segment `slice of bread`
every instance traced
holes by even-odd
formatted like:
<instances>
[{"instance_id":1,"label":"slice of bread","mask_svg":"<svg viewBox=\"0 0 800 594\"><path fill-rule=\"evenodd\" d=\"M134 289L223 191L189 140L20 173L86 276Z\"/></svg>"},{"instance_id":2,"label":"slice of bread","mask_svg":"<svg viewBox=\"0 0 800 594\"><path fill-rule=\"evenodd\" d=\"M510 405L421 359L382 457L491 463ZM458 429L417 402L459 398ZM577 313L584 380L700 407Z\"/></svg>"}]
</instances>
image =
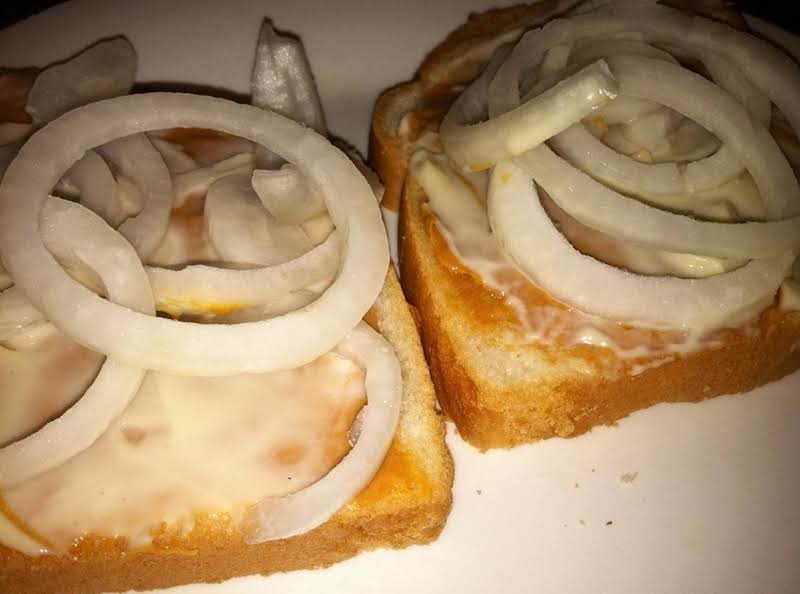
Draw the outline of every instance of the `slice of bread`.
<instances>
[{"instance_id":1,"label":"slice of bread","mask_svg":"<svg viewBox=\"0 0 800 594\"><path fill-rule=\"evenodd\" d=\"M397 87L380 96L374 110L370 158L386 185L385 204L399 204L400 277L408 299L420 311L423 344L443 411L455 422L462 437L480 449L507 447L554 436L576 436L599 424L610 424L634 411L661 402L696 401L722 394L748 391L800 368L800 312L781 309L775 303L744 329L723 331L715 346L669 357L638 360L635 366L617 358L613 351L601 347L538 342L525 337L512 307L451 252L426 204L427 196L407 168L415 137L426 127L434 129L462 87L477 74L490 49L508 38L516 23L532 24L546 20L564 6L547 0L530 6L490 12L475 16L430 53L414 81ZM525 303L561 308L565 307L526 280ZM730 18L729 7L717 14L707 1L702 8L721 18ZM566 308L561 315L580 316L579 312Z\"/></svg>"},{"instance_id":2,"label":"slice of bread","mask_svg":"<svg viewBox=\"0 0 800 594\"><path fill-rule=\"evenodd\" d=\"M390 269L382 292L366 319L392 344L400 362L403 380L403 397L400 421L393 443L379 471L370 484L352 501L327 522L310 532L292 538L255 545L245 544L237 526L212 515L195 518L195 527L188 535L159 534L149 549L128 551L124 542L89 535L66 555L32 558L0 545L0 592L58 594L150 589L196 582L218 582L236 576L325 567L369 549L427 543L439 536L451 507L452 461L445 444L443 423L435 408L435 397L411 310L404 298L394 272Z\"/></svg>"}]
</instances>

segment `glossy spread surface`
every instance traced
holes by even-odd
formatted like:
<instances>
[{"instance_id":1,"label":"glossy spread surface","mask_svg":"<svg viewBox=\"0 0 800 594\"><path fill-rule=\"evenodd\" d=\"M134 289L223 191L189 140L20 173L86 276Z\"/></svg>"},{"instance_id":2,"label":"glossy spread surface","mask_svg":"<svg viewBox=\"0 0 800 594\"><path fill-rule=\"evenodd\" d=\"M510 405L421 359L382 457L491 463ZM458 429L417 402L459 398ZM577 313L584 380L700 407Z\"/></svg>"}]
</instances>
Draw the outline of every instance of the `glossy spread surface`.
<instances>
[{"instance_id":1,"label":"glossy spread surface","mask_svg":"<svg viewBox=\"0 0 800 594\"><path fill-rule=\"evenodd\" d=\"M87 534L127 538L131 547L150 545L153 532L166 527L191 530L194 514L225 514L235 522L246 508L264 496L288 494L321 478L349 451L348 430L365 400L364 375L360 367L333 352L297 370L265 374L251 374L222 378L199 378L150 373L130 407L92 447L62 465L3 493L3 498L16 517L59 549L66 549L76 539ZM57 335L37 346L25 359L5 350L0 351L0 373L15 375L13 408L22 416L38 419L58 412L75 394L61 400L47 398L52 378L40 370L47 361L64 361L76 351L75 344ZM86 372L73 364L59 373L62 382L79 381Z\"/></svg>"}]
</instances>

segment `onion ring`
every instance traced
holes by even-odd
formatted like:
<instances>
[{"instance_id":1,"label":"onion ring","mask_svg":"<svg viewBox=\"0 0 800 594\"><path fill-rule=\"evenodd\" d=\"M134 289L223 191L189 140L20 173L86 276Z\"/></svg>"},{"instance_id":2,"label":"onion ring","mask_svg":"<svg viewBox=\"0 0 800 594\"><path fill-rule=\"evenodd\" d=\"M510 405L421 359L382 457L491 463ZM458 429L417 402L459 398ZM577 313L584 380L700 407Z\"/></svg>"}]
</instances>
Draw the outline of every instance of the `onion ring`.
<instances>
[{"instance_id":1,"label":"onion ring","mask_svg":"<svg viewBox=\"0 0 800 594\"><path fill-rule=\"evenodd\" d=\"M282 225L268 213L250 183L250 176L240 174L223 178L212 185L206 195L204 210L204 221L211 243L223 259L230 262L270 266L296 258L312 248L311 240L299 225Z\"/></svg>"},{"instance_id":2,"label":"onion ring","mask_svg":"<svg viewBox=\"0 0 800 594\"><path fill-rule=\"evenodd\" d=\"M664 327L677 327L692 331L701 331L749 314L771 301L795 258L790 251L772 259L754 260L737 270L702 279L681 279L669 277L645 277L607 265L577 251L555 227L540 203L534 184L527 172L514 164L505 162L495 166L490 184L488 207L491 226L504 250L520 270L551 295L588 313L632 323ZM610 289L598 292L597 287Z\"/></svg>"},{"instance_id":3,"label":"onion ring","mask_svg":"<svg viewBox=\"0 0 800 594\"><path fill-rule=\"evenodd\" d=\"M189 196L200 194L205 194L214 183L230 175L247 174L252 174L254 162L253 154L245 152L236 154L206 167L196 168L175 175L173 181L175 199L174 207L181 207Z\"/></svg>"},{"instance_id":4,"label":"onion ring","mask_svg":"<svg viewBox=\"0 0 800 594\"><path fill-rule=\"evenodd\" d=\"M337 234L332 232L322 244L293 260L273 266L243 270L201 265L191 265L179 270L147 266L147 271L158 311L202 314L211 311L229 308L236 309L251 307L280 299L282 294L298 290L312 284L322 282L328 285L336 273L339 261L340 242Z\"/></svg>"},{"instance_id":5,"label":"onion ring","mask_svg":"<svg viewBox=\"0 0 800 594\"><path fill-rule=\"evenodd\" d=\"M445 151L450 159L467 171L479 171L491 167L496 161L514 157L538 145L587 115L598 106L606 104L616 96L616 84L605 63L600 61L583 69L558 83L550 89L530 99L506 113L480 123L470 125L466 123L470 118L467 112L472 86L459 96L442 121L440 132Z\"/></svg>"},{"instance_id":6,"label":"onion ring","mask_svg":"<svg viewBox=\"0 0 800 594\"><path fill-rule=\"evenodd\" d=\"M244 541L251 544L290 537L307 532L323 523L354 498L370 481L378 470L389 448L399 419L402 396L402 379L399 363L391 347L385 339L361 321L336 348L340 353L354 360L366 370L365 383L368 401L361 413L361 426L358 439L351 451L323 478L306 488L284 497L266 497L250 509L243 522Z\"/></svg>"},{"instance_id":7,"label":"onion ring","mask_svg":"<svg viewBox=\"0 0 800 594\"><path fill-rule=\"evenodd\" d=\"M122 37L110 39L98 42L66 61L49 66L40 72L28 94L26 109L36 123L48 122L70 110L90 102L127 94L135 81L137 56L133 47L128 40Z\"/></svg>"},{"instance_id":8,"label":"onion ring","mask_svg":"<svg viewBox=\"0 0 800 594\"><path fill-rule=\"evenodd\" d=\"M326 213L324 201L315 189L308 186L294 167L284 166L278 170L254 170L252 177L252 186L265 208L280 224L299 224Z\"/></svg>"},{"instance_id":9,"label":"onion ring","mask_svg":"<svg viewBox=\"0 0 800 594\"><path fill-rule=\"evenodd\" d=\"M308 362L335 346L369 309L381 289L389 259L387 242L378 206L368 185L347 157L314 132L279 115L215 98L178 94L154 93L122 97L98 102L70 112L39 131L25 145L7 171L0 186L0 253L12 278L34 304L58 329L86 346L131 366L205 376L294 368ZM135 132L173 127L210 127L260 143L292 162L323 195L328 211L344 243L343 260L336 280L318 300L301 310L265 321L230 326L186 323L148 316L103 300L69 278L46 249L38 233L37 217L49 190L85 150Z\"/></svg>"},{"instance_id":10,"label":"onion ring","mask_svg":"<svg viewBox=\"0 0 800 594\"><path fill-rule=\"evenodd\" d=\"M11 487L60 464L87 448L101 436L113 420L122 413L138 391L146 370L128 366L107 358L94 381L79 400L58 418L48 423L32 434L0 449L0 489ZM77 261L90 266L100 274L110 298L145 315L153 315L155 311L147 278L138 256L129 244L97 215L77 204L52 197L43 207L42 227L47 245L60 259ZM87 250L85 242L89 238L94 247Z\"/></svg>"},{"instance_id":11,"label":"onion ring","mask_svg":"<svg viewBox=\"0 0 800 594\"><path fill-rule=\"evenodd\" d=\"M140 213L124 221L118 228L119 233L129 241L144 261L155 251L163 239L166 233L173 202L173 188L169 171L166 166L163 159L145 134L137 133L110 141L96 149L99 154L115 166L119 173L134 183L144 195L145 203Z\"/></svg>"},{"instance_id":12,"label":"onion ring","mask_svg":"<svg viewBox=\"0 0 800 594\"><path fill-rule=\"evenodd\" d=\"M301 41L295 37L276 33L269 20L265 18L259 33L251 79L251 100L252 104L263 109L274 111L295 121L304 123L323 135L328 135L321 103L304 47ZM275 169L282 161L281 157L261 146L256 146L255 159L259 169Z\"/></svg>"},{"instance_id":13,"label":"onion ring","mask_svg":"<svg viewBox=\"0 0 800 594\"><path fill-rule=\"evenodd\" d=\"M697 221L662 211L619 195L562 161L542 144L517 160L561 207L576 219L598 230L621 238L671 251L694 253L730 258L770 258L797 247L800 240L800 216L767 223L751 222L734 225ZM664 62L632 56L616 56L608 58L619 79L624 94L650 99L658 96L661 102L700 122L719 136L748 167L760 191L768 218L772 220L800 212L800 188L787 161L765 128L759 124L742 127L732 122L751 122L749 115L739 102L700 76ZM674 88L678 80L683 91Z\"/></svg>"},{"instance_id":14,"label":"onion ring","mask_svg":"<svg viewBox=\"0 0 800 594\"><path fill-rule=\"evenodd\" d=\"M95 150L87 150L83 157L74 164L65 174L61 181L69 186L77 189L80 203L100 216L110 225L115 228L119 226L125 218L117 194L117 184L109 167L100 155Z\"/></svg>"}]
</instances>

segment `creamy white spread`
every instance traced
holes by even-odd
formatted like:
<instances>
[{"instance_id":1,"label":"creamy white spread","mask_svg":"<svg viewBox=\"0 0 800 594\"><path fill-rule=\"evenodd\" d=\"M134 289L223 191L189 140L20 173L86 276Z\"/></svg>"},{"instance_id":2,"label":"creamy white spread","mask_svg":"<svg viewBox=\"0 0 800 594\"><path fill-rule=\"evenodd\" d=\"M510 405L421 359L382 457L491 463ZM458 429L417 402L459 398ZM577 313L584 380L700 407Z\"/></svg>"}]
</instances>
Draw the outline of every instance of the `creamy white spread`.
<instances>
[{"instance_id":1,"label":"creamy white spread","mask_svg":"<svg viewBox=\"0 0 800 594\"><path fill-rule=\"evenodd\" d=\"M189 533L197 515L216 517L235 526L247 508L265 496L282 496L317 482L350 450L349 429L366 400L363 369L334 351L296 370L215 378L191 377L149 372L130 406L91 447L55 468L0 493L9 510L30 531L46 540L49 550L64 551L85 535L126 538L130 548L150 546L158 532ZM75 343L46 322L19 329L0 348L0 446L30 434L77 402L96 376L105 357ZM204 140L200 134L201 148L190 156L181 146L156 137L155 144L166 158L177 191L176 202L166 236L148 263L165 266L183 265L189 262L222 262L209 239L203 220L204 195L212 183L228 174L252 172L253 158L240 138ZM303 231L317 244L333 230L328 215L304 223ZM37 554L37 545L21 532L2 528L7 544L29 554ZM75 272L86 285L94 283ZM0 512L0 523L10 521ZM308 288L320 293L325 287Z\"/></svg>"},{"instance_id":2,"label":"creamy white spread","mask_svg":"<svg viewBox=\"0 0 800 594\"><path fill-rule=\"evenodd\" d=\"M280 496L300 489L322 478L349 449L347 432L365 400L364 372L350 360L332 352L297 370L216 378L189 377L150 372L131 405L90 448L61 465L2 493L3 499L16 516L58 550L66 550L74 540L88 534L127 538L131 547L148 546L159 529L191 531L195 514L213 514L237 522L247 507L266 495ZM17 437L22 426L29 432L65 409L92 380L102 358L55 332L31 350L15 352L0 348L0 377L3 387L1 420L4 438Z\"/></svg>"}]
</instances>

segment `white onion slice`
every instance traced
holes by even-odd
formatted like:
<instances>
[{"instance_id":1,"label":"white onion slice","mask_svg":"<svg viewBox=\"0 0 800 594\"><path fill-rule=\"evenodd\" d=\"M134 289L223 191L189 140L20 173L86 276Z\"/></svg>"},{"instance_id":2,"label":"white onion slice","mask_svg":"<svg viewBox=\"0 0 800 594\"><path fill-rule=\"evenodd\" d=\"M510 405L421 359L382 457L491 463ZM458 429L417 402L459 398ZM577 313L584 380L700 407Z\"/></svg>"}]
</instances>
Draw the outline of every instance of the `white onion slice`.
<instances>
[{"instance_id":1,"label":"white onion slice","mask_svg":"<svg viewBox=\"0 0 800 594\"><path fill-rule=\"evenodd\" d=\"M767 222L721 223L699 220L662 210L619 194L576 169L555 154L545 144L514 160L518 165L524 168L560 207L580 222L597 230L621 239L669 251L700 254L724 258L773 258L787 251L800 247L800 217Z\"/></svg>"},{"instance_id":2,"label":"white onion slice","mask_svg":"<svg viewBox=\"0 0 800 594\"><path fill-rule=\"evenodd\" d=\"M116 139L99 147L95 150L116 168L120 175L133 182L142 193L144 198L144 206L137 215L124 221L118 228L119 233L129 241L143 260L155 251L163 239L166 232L173 203L173 189L170 174L161 156L144 133L137 133Z\"/></svg>"},{"instance_id":3,"label":"white onion slice","mask_svg":"<svg viewBox=\"0 0 800 594\"><path fill-rule=\"evenodd\" d=\"M653 112L661 107L660 105L655 102L627 97L618 95L614 100L605 105L598 107L592 114L593 117L601 117L609 125L626 123Z\"/></svg>"},{"instance_id":4,"label":"white onion slice","mask_svg":"<svg viewBox=\"0 0 800 594\"><path fill-rule=\"evenodd\" d=\"M585 68L558 83L547 91L533 97L509 112L480 123L471 124L467 112L470 95L477 88L472 86L459 96L444 118L440 127L441 139L448 157L465 170L477 171L489 168L496 161L516 156L538 145L587 115L596 107L607 103L616 96L616 84L605 63L601 61Z\"/></svg>"},{"instance_id":5,"label":"white onion slice","mask_svg":"<svg viewBox=\"0 0 800 594\"><path fill-rule=\"evenodd\" d=\"M516 86L517 74L527 63L536 64L540 62L546 50L555 45L574 42L583 38L608 37L633 32L638 40L659 43L677 43L693 56L706 51L718 54L737 66L748 79L774 102L787 117L796 131L800 130L800 104L796 99L796 89L800 87L800 72L793 60L767 42L748 33L736 30L727 25L701 17L692 17L654 2L628 2L600 7L594 11L571 18L552 21L542 28L528 32L520 40L492 82L488 112L493 117L514 108L519 102L519 91Z\"/></svg>"},{"instance_id":6,"label":"white onion slice","mask_svg":"<svg viewBox=\"0 0 800 594\"><path fill-rule=\"evenodd\" d=\"M582 223L617 237L671 251L694 253L730 258L769 258L798 247L800 240L800 217L765 223L752 222L733 225L698 221L661 211L619 195L570 166L543 145L517 159L562 208ZM609 59L619 79L622 93L649 99L658 97L662 103L685 114L719 136L748 167L760 191L768 218L773 219L795 214L800 210L800 188L787 161L765 128L752 122L745 108L729 95L698 75L664 62L631 56L614 56Z\"/></svg>"},{"instance_id":7,"label":"white onion slice","mask_svg":"<svg viewBox=\"0 0 800 594\"><path fill-rule=\"evenodd\" d=\"M679 67L659 61L631 56L615 56L609 59L620 80L620 87L626 95L649 99L657 97L661 103L683 114L715 134L752 175L762 195L769 218L781 218L800 214L800 187L787 160L765 127L753 119L745 108L732 96L701 76ZM687 171L699 162L687 165Z\"/></svg>"},{"instance_id":8,"label":"white onion slice","mask_svg":"<svg viewBox=\"0 0 800 594\"><path fill-rule=\"evenodd\" d=\"M107 358L93 383L76 403L60 416L32 434L0 449L0 488L7 488L26 480L60 464L87 448L99 438L114 419L121 414L138 391L145 374L145 370L128 366ZM81 262L100 274L110 299L145 315L154 315L153 301L146 275L139 259L132 247L99 217L80 205L52 197L44 206L41 227L47 247L61 260ZM104 301L92 293L93 300Z\"/></svg>"},{"instance_id":9,"label":"white onion slice","mask_svg":"<svg viewBox=\"0 0 800 594\"><path fill-rule=\"evenodd\" d=\"M728 260L699 255L669 252L653 249L629 242L621 241L584 225L572 218L545 196L541 196L542 205L559 230L569 241L578 250L608 264L636 273L661 276L667 275L682 278L702 278L730 271L747 264L748 260Z\"/></svg>"},{"instance_id":10,"label":"white onion slice","mask_svg":"<svg viewBox=\"0 0 800 594\"><path fill-rule=\"evenodd\" d=\"M311 130L278 115L220 99L181 94L154 93L121 97L89 105L64 115L31 138L8 169L0 186L0 255L15 282L56 327L88 347L132 366L205 376L218 376L253 371L267 371L298 367L332 348L366 313L382 287L389 260L387 241L378 206L368 185L347 157ZM332 220L344 243L343 259L338 276L325 293L308 307L267 321L234 325L194 324L147 316L101 299L71 279L46 250L37 232L38 214L51 187L87 149L136 132L174 127L197 127L212 128L261 143L294 164L323 195Z\"/></svg>"},{"instance_id":11,"label":"white onion slice","mask_svg":"<svg viewBox=\"0 0 800 594\"><path fill-rule=\"evenodd\" d=\"M244 540L251 544L286 538L312 530L330 518L367 486L378 470L389 448L399 419L402 395L402 379L399 363L390 345L376 332L362 322L347 335L337 348L341 354L354 360L366 371L365 385L368 401L361 413L361 426L357 442L350 452L324 477L312 485L284 497L266 497L251 508L243 523Z\"/></svg>"},{"instance_id":12,"label":"white onion slice","mask_svg":"<svg viewBox=\"0 0 800 594\"><path fill-rule=\"evenodd\" d=\"M48 67L40 72L29 92L26 109L37 123L47 122L77 107L95 101L126 94L130 91L135 79L137 58L134 48L127 39L119 37L96 43L68 60Z\"/></svg>"},{"instance_id":13,"label":"white onion slice","mask_svg":"<svg viewBox=\"0 0 800 594\"><path fill-rule=\"evenodd\" d=\"M295 37L276 33L269 20L264 20L259 35L251 81L252 104L263 109L275 111L296 121L304 123L324 135L328 134L321 103L304 47L301 41ZM282 160L260 145L256 150L256 162L260 168L269 169L277 167Z\"/></svg>"},{"instance_id":14,"label":"white onion slice","mask_svg":"<svg viewBox=\"0 0 800 594\"><path fill-rule=\"evenodd\" d=\"M113 227L118 227L127 216L119 199L117 183L109 167L100 155L95 150L88 150L81 159L74 164L66 173L62 181L76 188L82 204L97 214Z\"/></svg>"},{"instance_id":15,"label":"white onion slice","mask_svg":"<svg viewBox=\"0 0 800 594\"><path fill-rule=\"evenodd\" d=\"M672 163L652 164L640 162L625 155L597 139L581 123L577 123L549 140L553 148L572 165L598 179L607 185L627 193L643 196L674 195L680 194L684 188L683 181L677 166ZM631 146L625 145L618 148L625 148L633 152L637 147L631 142Z\"/></svg>"},{"instance_id":16,"label":"white onion slice","mask_svg":"<svg viewBox=\"0 0 800 594\"><path fill-rule=\"evenodd\" d=\"M661 108L630 122L622 125L621 130L624 136L633 143L652 152L656 152L667 143L669 134L675 131L684 119L682 115L668 108Z\"/></svg>"},{"instance_id":17,"label":"white onion slice","mask_svg":"<svg viewBox=\"0 0 800 594\"><path fill-rule=\"evenodd\" d=\"M668 52L638 40L614 38L608 39L599 38L577 39L568 57L568 62L587 64L616 54L629 54L666 61L674 64L678 63L677 59ZM658 107L657 102L651 102L654 106Z\"/></svg>"},{"instance_id":18,"label":"white onion slice","mask_svg":"<svg viewBox=\"0 0 800 594\"><path fill-rule=\"evenodd\" d=\"M700 331L752 314L772 300L794 258L789 252L774 258L754 261L734 271L703 279L679 279L671 277L645 277L609 266L577 251L555 227L542 207L529 173L511 163L501 163L494 168L490 185L488 208L492 228L504 250L520 269L538 285L556 298L585 312L613 319L659 327L672 327Z\"/></svg>"},{"instance_id":19,"label":"white onion slice","mask_svg":"<svg viewBox=\"0 0 800 594\"><path fill-rule=\"evenodd\" d=\"M296 225L326 213L324 201L317 191L308 185L296 169L292 166L284 165L280 170L254 170L252 177L252 187L266 209L279 223Z\"/></svg>"},{"instance_id":20,"label":"white onion slice","mask_svg":"<svg viewBox=\"0 0 800 594\"><path fill-rule=\"evenodd\" d=\"M703 63L714 81L721 87L729 92L744 105L755 119L768 127L772 114L772 106L769 98L751 82L747 79L739 68L727 59L713 52L705 52L702 56Z\"/></svg>"},{"instance_id":21,"label":"white onion slice","mask_svg":"<svg viewBox=\"0 0 800 594\"><path fill-rule=\"evenodd\" d=\"M275 111L296 121L304 123L323 135L327 133L323 111L311 70L302 42L296 37L276 33L269 20L264 20L260 31L251 81L252 104L260 108Z\"/></svg>"},{"instance_id":22,"label":"white onion slice","mask_svg":"<svg viewBox=\"0 0 800 594\"><path fill-rule=\"evenodd\" d=\"M336 233L332 233L322 244L293 260L270 267L241 270L201 265L190 265L180 270L152 267L146 267L158 311L201 314L216 310L241 309L267 303L280 299L282 294L299 290L311 284L322 282L329 285L337 271L341 244Z\"/></svg>"},{"instance_id":23,"label":"white onion slice","mask_svg":"<svg viewBox=\"0 0 800 594\"><path fill-rule=\"evenodd\" d=\"M200 168L197 162L179 145L164 139L154 134L147 135L154 147L158 150L170 172L173 176L189 172ZM173 186L176 191L176 200L178 196L177 185L174 180Z\"/></svg>"},{"instance_id":24,"label":"white onion slice","mask_svg":"<svg viewBox=\"0 0 800 594\"><path fill-rule=\"evenodd\" d=\"M281 225L268 213L251 185L249 176L240 174L226 177L214 183L207 192L204 210L204 219L209 238L215 249L225 261L237 263L268 266L295 259L312 248L311 240L299 225Z\"/></svg>"},{"instance_id":25,"label":"white onion slice","mask_svg":"<svg viewBox=\"0 0 800 594\"><path fill-rule=\"evenodd\" d=\"M245 152L236 154L206 167L192 169L174 176L173 184L175 199L174 206L179 207L185 204L186 199L193 195L206 194L213 183L230 175L249 174L253 173L254 158L252 153Z\"/></svg>"}]
</instances>

